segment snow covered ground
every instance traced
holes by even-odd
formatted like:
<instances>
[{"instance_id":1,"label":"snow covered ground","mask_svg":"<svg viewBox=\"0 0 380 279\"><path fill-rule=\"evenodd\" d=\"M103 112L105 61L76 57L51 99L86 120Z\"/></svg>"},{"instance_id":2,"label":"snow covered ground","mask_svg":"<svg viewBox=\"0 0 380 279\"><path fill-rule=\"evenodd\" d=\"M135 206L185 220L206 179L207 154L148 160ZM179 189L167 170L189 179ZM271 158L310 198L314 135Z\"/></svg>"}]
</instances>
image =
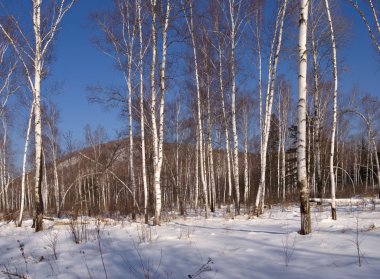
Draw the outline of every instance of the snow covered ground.
<instances>
[{"instance_id":1,"label":"snow covered ground","mask_svg":"<svg viewBox=\"0 0 380 279\"><path fill-rule=\"evenodd\" d=\"M96 224L95 219L86 219L84 224L68 225L69 220L45 221L46 231L35 234L30 227L32 221L25 221L22 228L16 228L13 223L0 223L0 278L20 278L23 274L25 278L205 278L231 279L240 278L380 278L380 210L372 205L360 206L342 206L338 208L338 221L331 220L328 207L315 207L312 211L312 222L313 234L304 237L297 233L300 221L298 206L276 207L269 209L261 218L249 219L245 216L240 216L234 219L227 218L224 210L220 210L207 220L199 216L185 217L166 216L168 220L159 227L147 226L125 220L103 220ZM77 232L79 244L74 243L72 229Z\"/></svg>"}]
</instances>

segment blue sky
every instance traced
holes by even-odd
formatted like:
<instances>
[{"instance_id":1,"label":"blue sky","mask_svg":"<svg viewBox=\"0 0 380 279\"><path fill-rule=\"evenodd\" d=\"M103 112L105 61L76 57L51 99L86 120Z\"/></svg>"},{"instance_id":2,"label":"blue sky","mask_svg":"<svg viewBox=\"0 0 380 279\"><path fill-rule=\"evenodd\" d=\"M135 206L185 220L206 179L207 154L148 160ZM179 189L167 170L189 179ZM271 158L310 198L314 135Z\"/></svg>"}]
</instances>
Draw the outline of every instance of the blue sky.
<instances>
[{"instance_id":1,"label":"blue sky","mask_svg":"<svg viewBox=\"0 0 380 279\"><path fill-rule=\"evenodd\" d=\"M55 98L61 112L61 118L60 122L61 132L71 130L77 138L82 138L84 125L89 124L93 127L100 125L104 126L112 138L114 130L122 128L123 123L119 118L117 112L106 111L96 104L88 104L86 97L86 86L93 84L108 85L121 83L120 74L114 69L113 62L91 44L90 39L96 32L91 26L89 15L93 11L111 8L112 0L79 0L65 18L56 44L55 55L55 61L53 65L50 79L63 82L63 93ZM347 92L354 84L359 84L364 91L375 93L376 88L379 88L380 62L369 38L367 31L360 18L349 5L342 5L344 12L352 18L352 37L345 48L338 53L339 57L344 58L349 70L340 76L340 89Z\"/></svg>"},{"instance_id":2,"label":"blue sky","mask_svg":"<svg viewBox=\"0 0 380 279\"><path fill-rule=\"evenodd\" d=\"M345 60L349 68L347 72L340 77L341 81L341 89L348 90L355 84L360 84L360 88L364 91L380 97L380 90L379 92L380 84L380 57L376 50L365 26L358 14L348 2L349 1L341 1L346 3L342 5L344 14L348 16L352 25L352 29L350 31L352 36L345 47L337 54L340 58Z\"/></svg>"},{"instance_id":3,"label":"blue sky","mask_svg":"<svg viewBox=\"0 0 380 279\"><path fill-rule=\"evenodd\" d=\"M123 128L125 124L119 117L117 111L106 111L96 104L87 103L86 86L99 84L104 86L122 83L121 75L116 71L112 60L96 49L90 40L97 33L88 17L92 12L104 9L110 9L112 5L112 0L78 0L77 2L65 17L55 45L54 56L54 62L51 66L50 75L45 84L55 81L62 83L62 93L53 99L57 104L60 110L60 116L59 129L61 134L71 131L77 141L83 141L83 128L87 124L94 128L99 125L104 126L110 138L115 137L115 131ZM352 37L345 48L338 52L338 56L346 61L349 71L340 76L340 88L342 93L348 92L353 85L360 84L361 89L379 95L378 88L380 88L380 59L373 46L367 31L360 18L348 3L342 5L344 13L349 16L352 21Z\"/></svg>"},{"instance_id":4,"label":"blue sky","mask_svg":"<svg viewBox=\"0 0 380 279\"><path fill-rule=\"evenodd\" d=\"M83 139L83 128L87 124L95 128L100 125L105 127L110 137L114 137L114 130L121 129L122 124L116 112L110 111L106 111L97 104L89 104L86 95L86 87L90 85L100 85L105 86L115 84L120 84L121 80L120 73L115 70L113 61L102 53L90 42L92 37L96 35L96 31L88 17L92 12L110 8L112 1L88 0L79 0L72 8L64 19L61 30L58 35L55 50L55 61L51 68L51 72L50 81L55 81L62 82L62 93L54 98L60 109L61 114L60 127L61 132L72 131L76 139Z\"/></svg>"}]
</instances>

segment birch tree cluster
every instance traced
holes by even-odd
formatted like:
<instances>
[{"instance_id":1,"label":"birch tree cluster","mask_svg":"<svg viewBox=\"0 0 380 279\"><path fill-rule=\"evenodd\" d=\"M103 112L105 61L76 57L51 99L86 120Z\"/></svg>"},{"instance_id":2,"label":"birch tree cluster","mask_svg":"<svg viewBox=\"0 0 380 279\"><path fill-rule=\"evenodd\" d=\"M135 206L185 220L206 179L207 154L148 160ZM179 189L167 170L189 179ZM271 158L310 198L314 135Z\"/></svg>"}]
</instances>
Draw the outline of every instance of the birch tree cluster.
<instances>
[{"instance_id":1,"label":"birch tree cluster","mask_svg":"<svg viewBox=\"0 0 380 279\"><path fill-rule=\"evenodd\" d=\"M119 135L110 139L105 127L84 127L83 144L79 145L72 135L59 130L59 104L55 104L43 84L49 72L57 32L66 13L75 8L74 0L47 1L33 0L30 9L31 18L21 20L11 14L0 18L0 201L1 217L21 224L26 215L33 217L37 232L42 229L43 216L129 216L133 220L140 218L147 223L159 225L173 214L185 215L195 212L208 218L220 207L232 218L237 215L260 216L267 206L278 203L299 202L301 214L301 234L311 233L310 198L331 197L332 218L337 219L335 197L379 194L380 183L378 122L380 118L379 98L372 94L362 92L359 86L345 92L338 82L345 66L339 51L351 42L347 35L348 18L343 11L347 6L360 17L369 34L367 43L375 46L374 57L378 55L380 27L378 18L380 6L370 0L367 5L359 5L356 1L302 0L257 1L239 0L113 0L110 10L93 13L90 20L98 34L93 40L93 47L112 61L120 75L120 84L109 85L89 84L87 89L89 102L118 111L124 124ZM23 123L18 132L23 141L21 166L14 165L15 149L10 132L13 122Z\"/></svg>"}]
</instances>

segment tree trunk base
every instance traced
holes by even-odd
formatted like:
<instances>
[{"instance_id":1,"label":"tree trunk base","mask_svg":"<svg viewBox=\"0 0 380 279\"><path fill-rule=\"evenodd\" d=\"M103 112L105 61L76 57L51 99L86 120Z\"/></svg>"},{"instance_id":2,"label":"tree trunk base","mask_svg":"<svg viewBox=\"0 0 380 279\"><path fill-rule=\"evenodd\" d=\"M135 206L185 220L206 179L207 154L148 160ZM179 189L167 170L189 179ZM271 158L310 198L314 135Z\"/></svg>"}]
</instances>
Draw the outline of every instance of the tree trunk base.
<instances>
[{"instance_id":1,"label":"tree trunk base","mask_svg":"<svg viewBox=\"0 0 380 279\"><path fill-rule=\"evenodd\" d=\"M162 224L160 223L161 221L160 215L156 213L153 221L153 225L155 226L159 226Z\"/></svg>"},{"instance_id":2,"label":"tree trunk base","mask_svg":"<svg viewBox=\"0 0 380 279\"><path fill-rule=\"evenodd\" d=\"M41 214L37 214L34 220L32 228L33 228L34 225L35 231L36 232L38 232L43 230L43 214L39 213Z\"/></svg>"},{"instance_id":3,"label":"tree trunk base","mask_svg":"<svg viewBox=\"0 0 380 279\"><path fill-rule=\"evenodd\" d=\"M235 211L235 215L240 215L240 205L238 204L237 203Z\"/></svg>"},{"instance_id":4,"label":"tree trunk base","mask_svg":"<svg viewBox=\"0 0 380 279\"><path fill-rule=\"evenodd\" d=\"M337 217L336 208L331 207L331 211L332 217L333 220L337 220Z\"/></svg>"},{"instance_id":5,"label":"tree trunk base","mask_svg":"<svg viewBox=\"0 0 380 279\"><path fill-rule=\"evenodd\" d=\"M306 235L311 233L311 226L310 207L308 201L304 199L301 199L300 214L301 212L301 228L299 232L302 235Z\"/></svg>"},{"instance_id":6,"label":"tree trunk base","mask_svg":"<svg viewBox=\"0 0 380 279\"><path fill-rule=\"evenodd\" d=\"M227 195L227 213L231 213L231 203L232 197L229 195Z\"/></svg>"}]
</instances>

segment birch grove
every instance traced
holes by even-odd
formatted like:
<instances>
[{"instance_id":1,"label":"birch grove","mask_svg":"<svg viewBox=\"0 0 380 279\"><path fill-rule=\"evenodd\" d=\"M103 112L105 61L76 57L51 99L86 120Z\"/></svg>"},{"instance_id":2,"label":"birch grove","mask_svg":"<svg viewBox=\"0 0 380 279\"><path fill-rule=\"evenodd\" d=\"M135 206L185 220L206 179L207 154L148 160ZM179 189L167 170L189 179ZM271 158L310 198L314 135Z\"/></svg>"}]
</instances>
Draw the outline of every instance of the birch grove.
<instances>
[{"instance_id":1,"label":"birch grove","mask_svg":"<svg viewBox=\"0 0 380 279\"><path fill-rule=\"evenodd\" d=\"M81 140L61 128L61 111L67 109L52 96L47 83L54 83L49 74L53 43L63 44L56 36L63 19L74 4L74 0L47 1L33 0L31 5L0 18L0 219L14 220L19 227L28 216L27 211L32 212L36 231L43 230L43 219L70 216L73 222L80 216L115 216L148 225L159 225L180 215L185 217L201 215L210 219L221 210L227 220L243 214L248 218L261 218L268 207L293 203L300 203L301 235L311 234L310 208L317 201L330 203L332 219L336 219L339 205L336 197L374 196L379 194L379 98L358 85L349 90L344 78L346 65L337 51L351 43L346 22L353 16L339 5L346 5L364 24L363 29L371 35L366 45L369 55L377 55L380 30L378 2L371 0L365 1L368 5L349 0L341 4L327 0L273 1L223 0L202 1L198 0L115 0L105 4L110 9L96 8L90 18L94 33L91 43L116 69L115 80L108 84L96 80L87 86L87 100L119 114L121 125L113 135L107 127L86 125ZM68 25L75 24L75 19L69 18ZM112 69L102 68L105 76ZM23 18L29 12L30 22Z\"/></svg>"}]
</instances>

